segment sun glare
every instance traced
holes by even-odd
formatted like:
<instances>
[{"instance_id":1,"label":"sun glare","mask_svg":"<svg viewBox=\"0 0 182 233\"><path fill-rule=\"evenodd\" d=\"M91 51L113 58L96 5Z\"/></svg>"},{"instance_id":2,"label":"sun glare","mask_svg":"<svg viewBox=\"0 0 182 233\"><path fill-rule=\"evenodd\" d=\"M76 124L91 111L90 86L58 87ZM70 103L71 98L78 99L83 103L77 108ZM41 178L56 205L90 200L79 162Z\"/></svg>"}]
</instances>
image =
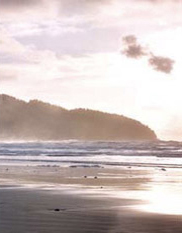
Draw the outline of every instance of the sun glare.
<instances>
[{"instance_id":1,"label":"sun glare","mask_svg":"<svg viewBox=\"0 0 182 233\"><path fill-rule=\"evenodd\" d=\"M154 213L164 214L173 215L182 215L182 200L180 191L177 189L176 191L175 189L171 190L171 188L169 191L169 187L157 187L152 190L147 198L149 202L149 204L139 206L139 209L143 211Z\"/></svg>"}]
</instances>

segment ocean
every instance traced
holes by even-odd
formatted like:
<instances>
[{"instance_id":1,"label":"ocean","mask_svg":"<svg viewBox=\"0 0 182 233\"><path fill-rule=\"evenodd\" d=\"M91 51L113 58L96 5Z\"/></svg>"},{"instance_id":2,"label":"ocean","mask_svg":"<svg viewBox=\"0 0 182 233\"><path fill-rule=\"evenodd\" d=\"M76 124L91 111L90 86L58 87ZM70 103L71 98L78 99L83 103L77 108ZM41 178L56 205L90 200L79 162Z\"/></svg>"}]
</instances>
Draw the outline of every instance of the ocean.
<instances>
[{"instance_id":1,"label":"ocean","mask_svg":"<svg viewBox=\"0 0 182 233\"><path fill-rule=\"evenodd\" d=\"M139 166L152 167L154 166L163 167L182 168L182 142L176 142L172 141L168 142L163 141L147 142L138 141L128 142L119 142L97 141L81 141L67 140L69 141L51 142L0 142L0 164L26 165L59 166L82 167L118 166Z\"/></svg>"}]
</instances>

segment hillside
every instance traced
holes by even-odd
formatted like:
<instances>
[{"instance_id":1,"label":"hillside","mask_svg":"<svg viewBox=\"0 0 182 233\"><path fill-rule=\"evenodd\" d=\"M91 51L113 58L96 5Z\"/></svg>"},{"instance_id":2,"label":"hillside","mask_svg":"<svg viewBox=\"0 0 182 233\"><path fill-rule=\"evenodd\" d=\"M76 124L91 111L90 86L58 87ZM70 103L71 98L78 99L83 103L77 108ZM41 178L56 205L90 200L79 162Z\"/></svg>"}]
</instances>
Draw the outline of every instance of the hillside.
<instances>
[{"instance_id":1,"label":"hillside","mask_svg":"<svg viewBox=\"0 0 182 233\"><path fill-rule=\"evenodd\" d=\"M0 139L12 139L17 140L21 139L30 140L62 140L68 139L91 140L156 140L156 136L154 132L146 126L139 122L126 117L114 114L110 114L97 111L81 109L69 110L56 106L52 105L36 100L29 101L28 103L7 95L0 95Z\"/></svg>"}]
</instances>

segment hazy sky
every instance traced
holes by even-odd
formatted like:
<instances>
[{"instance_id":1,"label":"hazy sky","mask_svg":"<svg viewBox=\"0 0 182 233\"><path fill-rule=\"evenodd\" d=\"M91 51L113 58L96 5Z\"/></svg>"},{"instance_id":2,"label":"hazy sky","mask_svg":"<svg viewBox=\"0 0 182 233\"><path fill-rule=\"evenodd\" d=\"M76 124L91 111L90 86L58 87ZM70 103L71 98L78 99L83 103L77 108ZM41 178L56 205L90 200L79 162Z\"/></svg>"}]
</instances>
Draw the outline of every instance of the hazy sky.
<instances>
[{"instance_id":1,"label":"hazy sky","mask_svg":"<svg viewBox=\"0 0 182 233\"><path fill-rule=\"evenodd\" d=\"M182 0L0 0L0 93L6 93L25 100L35 98L68 108L83 107L121 114L134 118L150 126L158 135L162 139L175 139L182 140L182 45Z\"/></svg>"}]
</instances>

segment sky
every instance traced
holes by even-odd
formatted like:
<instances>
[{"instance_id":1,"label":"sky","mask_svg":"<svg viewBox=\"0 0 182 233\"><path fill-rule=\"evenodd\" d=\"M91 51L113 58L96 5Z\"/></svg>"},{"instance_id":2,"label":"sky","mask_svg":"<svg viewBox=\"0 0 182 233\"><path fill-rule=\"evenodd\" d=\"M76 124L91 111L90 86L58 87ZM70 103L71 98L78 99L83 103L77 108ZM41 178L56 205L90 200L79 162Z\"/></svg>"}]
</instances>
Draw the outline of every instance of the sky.
<instances>
[{"instance_id":1,"label":"sky","mask_svg":"<svg viewBox=\"0 0 182 233\"><path fill-rule=\"evenodd\" d=\"M165 140L182 140L182 59L181 43L182 39L182 0L0 0L0 93L8 94L24 100L37 99L64 107L68 109L79 108L86 108L124 115L140 121L154 130L159 138Z\"/></svg>"}]
</instances>

